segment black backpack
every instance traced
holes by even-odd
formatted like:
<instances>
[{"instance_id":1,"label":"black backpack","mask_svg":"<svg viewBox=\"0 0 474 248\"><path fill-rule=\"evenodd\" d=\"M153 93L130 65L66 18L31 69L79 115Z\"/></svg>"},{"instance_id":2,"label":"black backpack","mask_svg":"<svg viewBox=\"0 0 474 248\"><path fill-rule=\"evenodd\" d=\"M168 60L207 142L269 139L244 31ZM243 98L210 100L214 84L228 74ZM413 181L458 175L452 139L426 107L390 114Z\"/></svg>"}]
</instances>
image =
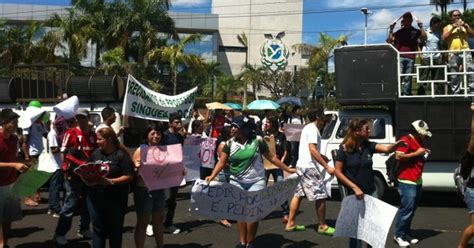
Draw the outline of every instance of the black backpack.
<instances>
[{"instance_id":1,"label":"black backpack","mask_svg":"<svg viewBox=\"0 0 474 248\"><path fill-rule=\"evenodd\" d=\"M394 153L386 160L385 165L386 163L386 174L388 178L388 183L394 185L392 186L396 186L398 185L398 181L399 165L397 159L396 161L395 153Z\"/></svg>"}]
</instances>

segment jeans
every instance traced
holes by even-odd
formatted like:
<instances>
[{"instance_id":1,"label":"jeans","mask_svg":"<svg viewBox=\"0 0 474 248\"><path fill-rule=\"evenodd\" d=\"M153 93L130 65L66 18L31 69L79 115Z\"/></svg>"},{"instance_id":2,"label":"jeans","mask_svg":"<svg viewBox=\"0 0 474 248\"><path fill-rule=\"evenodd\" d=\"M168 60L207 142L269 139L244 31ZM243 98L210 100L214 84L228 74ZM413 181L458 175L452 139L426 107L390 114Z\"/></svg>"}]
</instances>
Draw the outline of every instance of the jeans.
<instances>
[{"instance_id":1,"label":"jeans","mask_svg":"<svg viewBox=\"0 0 474 248\"><path fill-rule=\"evenodd\" d=\"M61 170L59 169L55 171L51 177L50 181L49 190L49 199L48 197L49 209L51 210L55 213L60 213L61 209L60 200L60 192L62 191L64 182L64 176Z\"/></svg>"},{"instance_id":2,"label":"jeans","mask_svg":"<svg viewBox=\"0 0 474 248\"><path fill-rule=\"evenodd\" d=\"M58 222L55 232L55 236L65 236L71 228L72 223L72 219L75 212L80 203L79 203L81 195L84 189L83 183L73 182L66 179L64 181L64 187L66 194L63 206L60 212L60 216ZM80 227L79 227L81 231L89 230L90 222L90 217L86 208L81 211Z\"/></svg>"},{"instance_id":3,"label":"jeans","mask_svg":"<svg viewBox=\"0 0 474 248\"><path fill-rule=\"evenodd\" d=\"M221 182L225 182L229 183L230 181L230 170L229 168L225 168L221 170L218 174L218 181Z\"/></svg>"},{"instance_id":4,"label":"jeans","mask_svg":"<svg viewBox=\"0 0 474 248\"><path fill-rule=\"evenodd\" d=\"M173 188L165 189L166 194L167 193L169 193L169 195L166 201L166 215L165 219L164 224L165 227L169 227L173 225L173 221L177 204L176 201L177 196L179 188L180 187L171 187Z\"/></svg>"},{"instance_id":5,"label":"jeans","mask_svg":"<svg viewBox=\"0 0 474 248\"><path fill-rule=\"evenodd\" d=\"M265 170L266 182L267 185L270 175L272 176L275 182L284 181L283 172L281 169L272 169L268 170ZM288 215L289 213L289 205L288 201L285 201L281 206L283 215Z\"/></svg>"},{"instance_id":6,"label":"jeans","mask_svg":"<svg viewBox=\"0 0 474 248\"><path fill-rule=\"evenodd\" d=\"M401 198L401 202L397 217L395 236L398 237L402 237L405 235L410 235L410 229L412 220L414 216L415 211L418 205L419 201L421 197L421 193L422 185L416 185L406 184L399 181L398 191Z\"/></svg>"},{"instance_id":7,"label":"jeans","mask_svg":"<svg viewBox=\"0 0 474 248\"><path fill-rule=\"evenodd\" d=\"M400 57L400 70L402 74L408 74L413 72L414 63L414 59L408 58ZM411 95L412 76L404 76L402 79L403 90L402 94L405 95Z\"/></svg>"},{"instance_id":8,"label":"jeans","mask_svg":"<svg viewBox=\"0 0 474 248\"><path fill-rule=\"evenodd\" d=\"M461 69L461 65L463 65L463 55L461 54L451 53L453 54L449 54L449 58L448 65L449 72L457 72L462 71L473 72L474 70L474 66L472 62L472 55L470 54L466 54L466 66L468 67L463 70L459 70ZM460 78L459 80L460 75L450 75L449 78L449 84L451 91L455 94L459 93L460 91ZM472 89L474 86L474 80L473 75L467 75L468 83L469 88Z\"/></svg>"},{"instance_id":9,"label":"jeans","mask_svg":"<svg viewBox=\"0 0 474 248\"><path fill-rule=\"evenodd\" d=\"M349 241L349 248L362 248L363 246L363 241L355 238L350 238ZM370 196L377 198L378 198L378 194L377 191L374 191ZM367 248L371 248L373 246L371 246L367 244Z\"/></svg>"},{"instance_id":10,"label":"jeans","mask_svg":"<svg viewBox=\"0 0 474 248\"><path fill-rule=\"evenodd\" d=\"M106 239L109 238L109 248L118 248L122 247L122 237L124 222L124 217L126 212L128 199L128 190L106 188L108 189L90 189L87 194L87 203L93 224L93 229L92 248L106 248Z\"/></svg>"}]
</instances>

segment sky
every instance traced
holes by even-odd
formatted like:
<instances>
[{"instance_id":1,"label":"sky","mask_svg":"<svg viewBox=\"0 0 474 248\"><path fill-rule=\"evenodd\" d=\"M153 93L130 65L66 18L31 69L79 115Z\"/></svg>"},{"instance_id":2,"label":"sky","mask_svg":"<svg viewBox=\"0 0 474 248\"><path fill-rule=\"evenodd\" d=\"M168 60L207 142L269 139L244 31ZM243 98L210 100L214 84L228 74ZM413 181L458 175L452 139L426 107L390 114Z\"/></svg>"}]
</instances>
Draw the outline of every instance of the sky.
<instances>
[{"instance_id":1,"label":"sky","mask_svg":"<svg viewBox=\"0 0 474 248\"><path fill-rule=\"evenodd\" d=\"M383 43L387 35L387 29L389 25L406 11L411 11L420 20L424 23L425 28L427 27L432 13L437 13L436 8L429 4L430 0L303 0L303 42L313 45L317 43L319 32L324 32L334 37L344 34L349 36L349 44L363 44L364 40L364 28L365 18L360 9L364 7L368 8L371 13L368 17L368 29L367 42L370 44ZM170 10L180 12L190 12L211 13L211 0L172 0L172 6ZM0 0L0 3L18 3L33 4L56 5L68 5L71 0ZM460 0L454 0L454 4L449 5L448 10L453 9L461 9ZM269 12L279 12L269 8ZM229 6L233 1L229 0Z\"/></svg>"}]
</instances>

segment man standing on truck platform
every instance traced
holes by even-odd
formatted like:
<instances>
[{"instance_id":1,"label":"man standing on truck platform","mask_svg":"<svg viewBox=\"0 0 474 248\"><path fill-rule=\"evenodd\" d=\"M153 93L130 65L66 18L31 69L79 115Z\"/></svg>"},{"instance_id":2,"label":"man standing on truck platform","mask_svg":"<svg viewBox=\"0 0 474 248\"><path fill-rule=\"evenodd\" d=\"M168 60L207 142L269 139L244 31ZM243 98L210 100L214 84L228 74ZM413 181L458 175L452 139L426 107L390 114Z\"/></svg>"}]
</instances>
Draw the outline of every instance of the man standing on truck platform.
<instances>
[{"instance_id":1,"label":"man standing on truck platform","mask_svg":"<svg viewBox=\"0 0 474 248\"><path fill-rule=\"evenodd\" d=\"M450 72L466 71L466 70L462 70L464 56L461 50L469 50L468 36L474 37L474 30L466 23L461 19L463 14L458 10L454 10L450 12L451 23L444 27L443 31L442 38L448 46L448 50L459 50L460 53L449 53L448 67ZM449 85L453 93L456 94L460 92L459 75L449 75ZM470 52L465 53L466 60L467 71L473 71L474 71L474 67L472 63L472 56ZM469 86L472 90L474 87L474 83L471 75L468 75Z\"/></svg>"},{"instance_id":2,"label":"man standing on truck platform","mask_svg":"<svg viewBox=\"0 0 474 248\"><path fill-rule=\"evenodd\" d=\"M427 35L423 28L423 24L421 21L417 21L418 29L412 27L413 17L411 12L407 12L403 14L401 24L402 28L397 31L398 32L393 33L396 22L392 23L389 28L389 35L387 41L389 43L393 43L399 52L414 52L418 51L418 39L426 40ZM400 54L400 73L405 74L412 73L416 56L416 54ZM403 84L402 95L411 95L411 76L405 76L402 78Z\"/></svg>"},{"instance_id":3,"label":"man standing on truck platform","mask_svg":"<svg viewBox=\"0 0 474 248\"><path fill-rule=\"evenodd\" d=\"M410 130L408 135L403 136L400 140L407 144L407 146L399 147L396 152L396 158L399 164L398 183L398 191L400 195L401 201L396 222L396 228L394 240L400 247L406 247L412 244L416 244L419 240L411 236L411 223L416 209L421 196L422 182L422 174L424 165L430 153L430 150L425 148L423 142L427 137L431 137L432 135L426 122L422 120L416 120L411 125Z\"/></svg>"}]
</instances>

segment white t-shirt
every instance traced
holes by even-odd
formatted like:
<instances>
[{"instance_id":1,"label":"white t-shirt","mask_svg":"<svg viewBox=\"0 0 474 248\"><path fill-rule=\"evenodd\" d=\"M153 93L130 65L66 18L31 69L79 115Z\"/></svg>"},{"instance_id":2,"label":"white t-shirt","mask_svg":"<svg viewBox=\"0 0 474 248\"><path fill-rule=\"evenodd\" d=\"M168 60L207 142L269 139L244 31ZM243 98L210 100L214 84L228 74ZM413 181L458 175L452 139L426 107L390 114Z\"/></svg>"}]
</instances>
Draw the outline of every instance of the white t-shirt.
<instances>
[{"instance_id":1,"label":"white t-shirt","mask_svg":"<svg viewBox=\"0 0 474 248\"><path fill-rule=\"evenodd\" d=\"M56 148L60 148L56 131L52 128L50 132L48 133L47 140L48 138L49 154L50 156L52 161L55 162L56 169L60 169L60 167L62 163L61 158L61 154L60 152L56 153L52 153L51 150L51 148L55 147Z\"/></svg>"},{"instance_id":2,"label":"white t-shirt","mask_svg":"<svg viewBox=\"0 0 474 248\"><path fill-rule=\"evenodd\" d=\"M98 125L95 130L96 134L100 129L104 128L108 128L106 127L110 128L111 128L111 127L104 123L102 123Z\"/></svg>"},{"instance_id":3,"label":"white t-shirt","mask_svg":"<svg viewBox=\"0 0 474 248\"><path fill-rule=\"evenodd\" d=\"M314 122L306 125L303 129L301 135L299 147L299 155L296 167L303 168L316 168L316 165L318 165L320 170L322 167L311 155L309 148L309 144L315 144L319 152L320 150L321 140L321 136L319 130Z\"/></svg>"},{"instance_id":4,"label":"white t-shirt","mask_svg":"<svg viewBox=\"0 0 474 248\"><path fill-rule=\"evenodd\" d=\"M26 135L28 135L29 153L30 156L39 156L43 150L44 149L43 140L43 136L47 131L45 128L42 123L34 122L28 129L24 129L23 132Z\"/></svg>"}]
</instances>

